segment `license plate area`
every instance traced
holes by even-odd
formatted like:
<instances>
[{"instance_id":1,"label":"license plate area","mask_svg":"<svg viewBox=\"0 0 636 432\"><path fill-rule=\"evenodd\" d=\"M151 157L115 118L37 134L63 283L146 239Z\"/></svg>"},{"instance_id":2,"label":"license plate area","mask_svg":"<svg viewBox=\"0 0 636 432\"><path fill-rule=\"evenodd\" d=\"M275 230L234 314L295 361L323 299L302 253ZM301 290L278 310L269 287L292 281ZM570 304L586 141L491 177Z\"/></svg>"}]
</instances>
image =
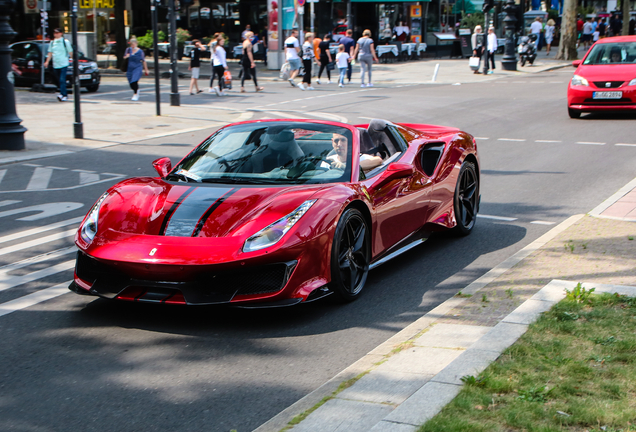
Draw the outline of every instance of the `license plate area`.
<instances>
[{"instance_id":1,"label":"license plate area","mask_svg":"<svg viewBox=\"0 0 636 432\"><path fill-rule=\"evenodd\" d=\"M604 91L600 92L593 92L593 99L621 99L623 95L621 91Z\"/></svg>"},{"instance_id":2,"label":"license plate area","mask_svg":"<svg viewBox=\"0 0 636 432\"><path fill-rule=\"evenodd\" d=\"M82 80L90 80L92 78L91 74L81 74L80 76L79 74L79 79Z\"/></svg>"}]
</instances>

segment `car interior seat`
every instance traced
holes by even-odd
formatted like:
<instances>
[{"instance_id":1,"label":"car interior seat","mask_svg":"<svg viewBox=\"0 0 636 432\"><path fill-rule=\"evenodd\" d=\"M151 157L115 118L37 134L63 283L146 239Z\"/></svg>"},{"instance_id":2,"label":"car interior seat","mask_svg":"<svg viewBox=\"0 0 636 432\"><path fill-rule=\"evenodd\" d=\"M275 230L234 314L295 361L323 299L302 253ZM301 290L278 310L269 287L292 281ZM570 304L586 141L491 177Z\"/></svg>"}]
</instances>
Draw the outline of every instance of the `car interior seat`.
<instances>
[{"instance_id":1,"label":"car interior seat","mask_svg":"<svg viewBox=\"0 0 636 432\"><path fill-rule=\"evenodd\" d=\"M254 173L264 173L269 172L278 167L282 167L305 155L294 138L294 133L283 125L278 125L269 127L263 137L258 151L254 152L252 156L252 167Z\"/></svg>"},{"instance_id":2,"label":"car interior seat","mask_svg":"<svg viewBox=\"0 0 636 432\"><path fill-rule=\"evenodd\" d=\"M373 143L374 148L369 151L373 152L368 154L380 153L383 159L384 159L398 152L393 143L387 134L387 128L388 122L384 120L375 119L370 122L367 130Z\"/></svg>"}]
</instances>

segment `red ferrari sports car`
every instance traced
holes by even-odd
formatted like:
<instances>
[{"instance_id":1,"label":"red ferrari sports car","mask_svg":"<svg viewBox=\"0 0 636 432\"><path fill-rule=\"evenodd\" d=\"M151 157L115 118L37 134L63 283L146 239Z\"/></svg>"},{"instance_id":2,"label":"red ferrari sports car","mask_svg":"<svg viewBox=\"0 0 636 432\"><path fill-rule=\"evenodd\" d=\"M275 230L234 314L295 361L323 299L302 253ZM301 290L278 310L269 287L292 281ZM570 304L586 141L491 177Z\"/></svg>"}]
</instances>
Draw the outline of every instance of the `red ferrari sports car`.
<instances>
[{"instance_id":1,"label":"red ferrari sports car","mask_svg":"<svg viewBox=\"0 0 636 432\"><path fill-rule=\"evenodd\" d=\"M582 112L605 111L623 111L636 109L636 36L624 36L601 39L590 48L582 61L578 60L573 62L573 66L577 68L574 75L569 84L567 93L568 103L568 113L571 118L579 118Z\"/></svg>"},{"instance_id":2,"label":"red ferrari sports car","mask_svg":"<svg viewBox=\"0 0 636 432\"><path fill-rule=\"evenodd\" d=\"M197 305L226 303L249 307L276 307L311 301L331 294L340 301L352 301L361 294L370 270L424 241L433 230L452 229L465 236L473 230L479 205L479 161L474 137L455 128L418 124L396 124L380 119L356 126L334 122L305 120L269 120L237 123L219 129L172 168L169 158L157 159L153 164L160 177L131 178L115 185L100 197L82 222L75 238L79 250L71 289L77 293L131 301Z\"/></svg>"}]
</instances>

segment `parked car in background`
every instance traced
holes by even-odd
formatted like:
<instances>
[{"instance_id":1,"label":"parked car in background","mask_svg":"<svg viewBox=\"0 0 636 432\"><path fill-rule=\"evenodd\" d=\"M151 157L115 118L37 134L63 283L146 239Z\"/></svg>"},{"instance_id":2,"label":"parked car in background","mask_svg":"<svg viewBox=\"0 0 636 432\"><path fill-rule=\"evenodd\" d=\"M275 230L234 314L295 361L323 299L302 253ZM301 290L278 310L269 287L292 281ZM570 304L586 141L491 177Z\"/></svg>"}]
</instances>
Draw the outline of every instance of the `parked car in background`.
<instances>
[{"instance_id":1,"label":"parked car in background","mask_svg":"<svg viewBox=\"0 0 636 432\"><path fill-rule=\"evenodd\" d=\"M16 86L30 86L41 83L41 72L43 55L41 49L44 48L44 58L46 58L50 42L46 41L43 43L39 41L26 41L12 44L10 47L12 51L11 55L13 68L14 80ZM90 92L96 92L99 87L101 78L98 66L96 61L85 57L83 53L78 52L80 86L87 89ZM51 64L45 71L45 83L52 84L57 84L57 80L53 72ZM72 84L72 73L67 74L67 82L70 87Z\"/></svg>"}]
</instances>

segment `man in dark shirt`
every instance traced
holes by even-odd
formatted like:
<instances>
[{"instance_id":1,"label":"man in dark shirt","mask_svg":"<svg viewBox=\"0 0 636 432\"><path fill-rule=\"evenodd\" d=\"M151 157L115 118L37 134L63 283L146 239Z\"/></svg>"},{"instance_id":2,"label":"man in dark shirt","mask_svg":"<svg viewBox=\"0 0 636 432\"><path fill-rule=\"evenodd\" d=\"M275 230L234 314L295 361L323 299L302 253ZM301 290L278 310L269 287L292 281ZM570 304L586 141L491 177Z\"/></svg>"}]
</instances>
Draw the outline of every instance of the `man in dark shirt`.
<instances>
[{"instance_id":1,"label":"man in dark shirt","mask_svg":"<svg viewBox=\"0 0 636 432\"><path fill-rule=\"evenodd\" d=\"M606 35L606 29L605 18L599 18L599 21L597 26L597 30L599 33L599 38L604 38Z\"/></svg>"},{"instance_id":2,"label":"man in dark shirt","mask_svg":"<svg viewBox=\"0 0 636 432\"><path fill-rule=\"evenodd\" d=\"M612 33L611 36L620 36L622 32L622 21L619 17L616 13L610 21L610 28Z\"/></svg>"},{"instance_id":3,"label":"man in dark shirt","mask_svg":"<svg viewBox=\"0 0 636 432\"><path fill-rule=\"evenodd\" d=\"M198 82L200 70L200 61L201 51L206 49L205 48L198 39L193 39L194 47L190 53L190 62L189 69L191 72L191 80L189 90L191 96L195 93L193 91L196 86L196 94L203 92L199 89Z\"/></svg>"},{"instance_id":4,"label":"man in dark shirt","mask_svg":"<svg viewBox=\"0 0 636 432\"><path fill-rule=\"evenodd\" d=\"M356 43L352 37L352 29L347 29L345 37L341 38L339 42L345 46L345 52L349 54L349 56L353 59L354 48ZM348 82L352 81L351 80L352 72L352 66L350 61L348 64L347 74Z\"/></svg>"}]
</instances>

